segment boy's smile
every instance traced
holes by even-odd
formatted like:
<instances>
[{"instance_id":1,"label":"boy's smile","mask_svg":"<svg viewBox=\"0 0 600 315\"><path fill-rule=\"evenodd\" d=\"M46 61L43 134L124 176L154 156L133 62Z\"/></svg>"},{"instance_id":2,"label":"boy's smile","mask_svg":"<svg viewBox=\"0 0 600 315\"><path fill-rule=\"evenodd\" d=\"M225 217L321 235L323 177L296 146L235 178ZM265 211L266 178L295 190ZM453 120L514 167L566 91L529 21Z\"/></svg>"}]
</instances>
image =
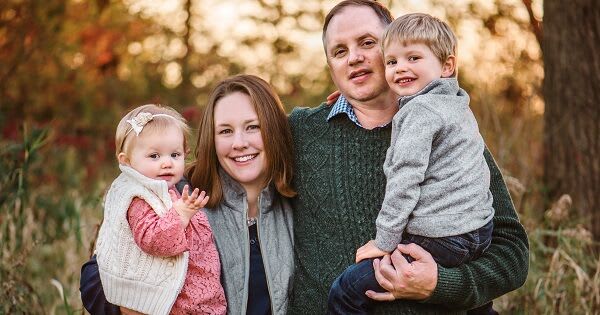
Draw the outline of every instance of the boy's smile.
<instances>
[{"instance_id":1,"label":"boy's smile","mask_svg":"<svg viewBox=\"0 0 600 315\"><path fill-rule=\"evenodd\" d=\"M423 43L414 42L412 43L401 43L396 41L388 43L384 49L385 75L388 83L393 92L402 97L416 94L432 81L442 77L448 77L452 75L454 68L454 56L450 56L446 62L442 64L429 47Z\"/></svg>"}]
</instances>

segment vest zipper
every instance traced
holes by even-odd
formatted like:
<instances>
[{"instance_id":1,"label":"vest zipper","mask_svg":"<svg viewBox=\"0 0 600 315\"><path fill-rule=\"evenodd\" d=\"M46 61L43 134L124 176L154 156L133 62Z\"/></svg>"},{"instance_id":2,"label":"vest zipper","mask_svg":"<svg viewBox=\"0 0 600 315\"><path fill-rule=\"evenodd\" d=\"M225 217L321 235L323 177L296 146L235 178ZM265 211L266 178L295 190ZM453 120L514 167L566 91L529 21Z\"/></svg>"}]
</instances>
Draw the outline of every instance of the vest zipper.
<instances>
[{"instance_id":1,"label":"vest zipper","mask_svg":"<svg viewBox=\"0 0 600 315\"><path fill-rule=\"evenodd\" d=\"M249 231L247 223L248 213L248 206L247 197L244 195L243 200L245 207L244 212L244 216L242 222L246 232L245 235L246 236L245 241L246 246L245 247L245 259L246 257L245 266L245 271L243 298L245 302L243 304L242 315L247 313L248 298L249 288L249 283L250 261L250 238Z\"/></svg>"},{"instance_id":2,"label":"vest zipper","mask_svg":"<svg viewBox=\"0 0 600 315\"><path fill-rule=\"evenodd\" d=\"M273 295L271 289L270 280L269 282L270 276L269 269L265 253L263 250L263 243L261 239L260 229L261 217L261 198L262 194L260 194L258 198L258 202L257 225L257 235L259 243L259 246L261 253L262 260L266 278L269 296L271 307L271 314L275 314L273 299Z\"/></svg>"}]
</instances>

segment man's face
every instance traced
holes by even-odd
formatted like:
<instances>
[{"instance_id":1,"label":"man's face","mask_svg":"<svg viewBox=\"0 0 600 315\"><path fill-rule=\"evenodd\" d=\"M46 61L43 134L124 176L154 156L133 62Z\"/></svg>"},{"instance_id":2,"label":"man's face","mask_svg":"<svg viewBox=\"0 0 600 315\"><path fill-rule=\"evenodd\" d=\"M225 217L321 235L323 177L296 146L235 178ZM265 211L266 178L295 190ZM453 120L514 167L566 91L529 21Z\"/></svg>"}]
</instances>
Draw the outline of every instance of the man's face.
<instances>
[{"instance_id":1,"label":"man's face","mask_svg":"<svg viewBox=\"0 0 600 315\"><path fill-rule=\"evenodd\" d=\"M350 103L357 102L364 102L372 100L383 95L390 90L385 79L385 70L380 50L379 43L384 27L373 10L369 7L355 6L350 6L345 8L332 18L325 34L326 55L332 78L337 87Z\"/></svg>"}]
</instances>

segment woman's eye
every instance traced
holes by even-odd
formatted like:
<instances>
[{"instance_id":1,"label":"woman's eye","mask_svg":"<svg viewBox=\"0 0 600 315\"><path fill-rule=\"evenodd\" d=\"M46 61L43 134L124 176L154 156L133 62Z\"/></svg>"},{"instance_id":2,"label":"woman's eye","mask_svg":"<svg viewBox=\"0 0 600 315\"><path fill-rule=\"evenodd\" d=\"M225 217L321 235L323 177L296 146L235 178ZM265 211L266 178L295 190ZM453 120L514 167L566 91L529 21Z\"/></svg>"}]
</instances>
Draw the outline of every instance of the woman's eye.
<instances>
[{"instance_id":1,"label":"woman's eye","mask_svg":"<svg viewBox=\"0 0 600 315\"><path fill-rule=\"evenodd\" d=\"M248 128L250 130L259 130L260 128L260 126L258 125L249 125Z\"/></svg>"},{"instance_id":2,"label":"woman's eye","mask_svg":"<svg viewBox=\"0 0 600 315\"><path fill-rule=\"evenodd\" d=\"M228 134L232 132L231 129L224 129L222 130L221 130L217 133L220 134Z\"/></svg>"}]
</instances>

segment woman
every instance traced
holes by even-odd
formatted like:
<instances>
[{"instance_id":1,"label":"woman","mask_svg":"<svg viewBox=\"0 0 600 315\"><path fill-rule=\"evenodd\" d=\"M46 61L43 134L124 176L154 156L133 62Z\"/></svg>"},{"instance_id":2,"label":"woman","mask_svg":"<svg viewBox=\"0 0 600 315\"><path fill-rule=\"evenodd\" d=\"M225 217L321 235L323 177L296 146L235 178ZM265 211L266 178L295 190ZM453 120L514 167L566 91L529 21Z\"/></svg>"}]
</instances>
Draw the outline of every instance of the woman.
<instances>
[{"instance_id":1,"label":"woman","mask_svg":"<svg viewBox=\"0 0 600 315\"><path fill-rule=\"evenodd\" d=\"M196 159L186 173L192 187L198 187L207 191L210 199L205 212L209 219L221 261L222 281L226 296L228 314L286 314L293 273L293 238L291 209L286 198L296 195L291 186L293 163L292 140L288 122L279 98L269 84L256 76L239 75L222 80L213 91L199 127L199 134L195 154ZM115 312L115 307L105 301L94 260L82 266L81 293L83 304L91 314Z\"/></svg>"}]
</instances>

